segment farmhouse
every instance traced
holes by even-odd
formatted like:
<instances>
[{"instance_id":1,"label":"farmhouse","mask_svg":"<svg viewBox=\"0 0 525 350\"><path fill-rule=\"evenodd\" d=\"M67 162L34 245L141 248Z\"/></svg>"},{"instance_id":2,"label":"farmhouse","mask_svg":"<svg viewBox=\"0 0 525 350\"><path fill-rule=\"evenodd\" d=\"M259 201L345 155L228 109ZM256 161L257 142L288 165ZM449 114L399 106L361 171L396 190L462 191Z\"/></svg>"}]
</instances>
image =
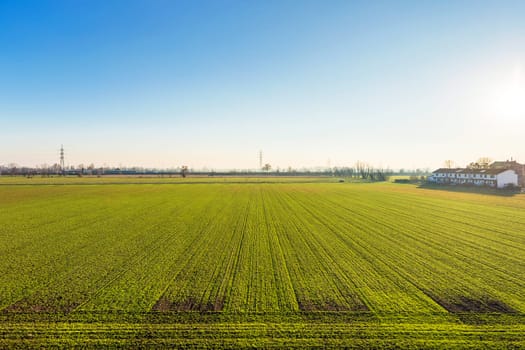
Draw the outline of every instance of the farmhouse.
<instances>
[{"instance_id":1,"label":"farmhouse","mask_svg":"<svg viewBox=\"0 0 525 350\"><path fill-rule=\"evenodd\" d=\"M519 185L525 187L525 164L521 164L514 160L508 160L506 161L499 161L493 162L490 166L491 169L511 169L515 171L517 173L518 177L518 181Z\"/></svg>"},{"instance_id":2,"label":"farmhouse","mask_svg":"<svg viewBox=\"0 0 525 350\"><path fill-rule=\"evenodd\" d=\"M428 179L428 181L440 184L455 185L467 185L484 186L498 188L504 188L510 186L518 186L518 174L512 169L479 169L457 168L441 168L434 171Z\"/></svg>"}]
</instances>

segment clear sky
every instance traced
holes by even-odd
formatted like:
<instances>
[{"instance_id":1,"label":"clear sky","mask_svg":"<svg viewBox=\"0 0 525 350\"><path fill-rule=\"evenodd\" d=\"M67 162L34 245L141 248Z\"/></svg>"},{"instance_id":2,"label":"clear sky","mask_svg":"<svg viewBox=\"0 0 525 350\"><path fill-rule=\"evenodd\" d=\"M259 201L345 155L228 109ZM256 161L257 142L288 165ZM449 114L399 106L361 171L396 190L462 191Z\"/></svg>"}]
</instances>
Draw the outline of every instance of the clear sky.
<instances>
[{"instance_id":1,"label":"clear sky","mask_svg":"<svg viewBox=\"0 0 525 350\"><path fill-rule=\"evenodd\" d=\"M525 0L514 1L376 1L242 0L238 1L158 0L66 0L1 0L0 5L0 164L36 165L57 163L60 144L66 148L66 164L80 164L173 167L185 164L196 168L257 168L259 149L274 168L352 165L359 160L390 168L437 168L448 158L462 165L483 156L504 160L512 157L525 163Z\"/></svg>"}]
</instances>

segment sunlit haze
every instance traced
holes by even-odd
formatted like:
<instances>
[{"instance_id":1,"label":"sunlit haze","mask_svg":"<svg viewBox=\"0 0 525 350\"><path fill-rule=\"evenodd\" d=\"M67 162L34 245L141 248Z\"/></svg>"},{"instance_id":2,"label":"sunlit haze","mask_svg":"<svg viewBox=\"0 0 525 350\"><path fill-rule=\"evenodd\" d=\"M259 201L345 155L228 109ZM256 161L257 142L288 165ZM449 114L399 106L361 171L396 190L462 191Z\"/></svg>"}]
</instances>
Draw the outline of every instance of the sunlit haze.
<instances>
[{"instance_id":1,"label":"sunlit haze","mask_svg":"<svg viewBox=\"0 0 525 350\"><path fill-rule=\"evenodd\" d=\"M462 166L481 157L503 160L513 158L525 163L525 1L193 1L6 1L0 1L0 165L12 163L30 166L56 163L61 143L66 151L66 164L124 165L166 168L187 165L193 168L224 169L251 169L259 166L258 152L275 168L329 166L352 166L358 159L383 168L438 168L449 158Z\"/></svg>"}]
</instances>

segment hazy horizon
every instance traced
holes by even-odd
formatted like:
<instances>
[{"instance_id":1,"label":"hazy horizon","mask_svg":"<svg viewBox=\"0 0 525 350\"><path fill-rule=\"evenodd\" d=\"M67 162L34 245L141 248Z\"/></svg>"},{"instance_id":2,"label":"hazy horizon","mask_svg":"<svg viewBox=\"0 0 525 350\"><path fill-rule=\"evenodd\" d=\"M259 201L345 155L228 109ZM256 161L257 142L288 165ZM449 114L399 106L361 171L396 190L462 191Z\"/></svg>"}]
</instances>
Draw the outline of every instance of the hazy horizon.
<instances>
[{"instance_id":1,"label":"hazy horizon","mask_svg":"<svg viewBox=\"0 0 525 350\"><path fill-rule=\"evenodd\" d=\"M525 125L525 1L401 1L282 1L1 1L0 6L0 46L0 165L15 164L31 166L57 163L61 143L66 151L66 164L101 164L169 168L187 165L192 168L227 169L257 169L259 151L263 150L263 161L281 169L322 166L353 166L358 159L382 168L439 168L447 158L463 166L484 156L497 160L513 159L525 163L523 136Z\"/></svg>"}]
</instances>

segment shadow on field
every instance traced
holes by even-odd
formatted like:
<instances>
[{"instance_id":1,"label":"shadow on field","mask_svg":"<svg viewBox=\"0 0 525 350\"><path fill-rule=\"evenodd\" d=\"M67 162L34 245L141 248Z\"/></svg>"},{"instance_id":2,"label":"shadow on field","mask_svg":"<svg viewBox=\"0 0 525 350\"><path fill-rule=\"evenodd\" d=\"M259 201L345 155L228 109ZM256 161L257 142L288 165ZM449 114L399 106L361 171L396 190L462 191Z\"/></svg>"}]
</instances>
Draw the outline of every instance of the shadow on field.
<instances>
[{"instance_id":1,"label":"shadow on field","mask_svg":"<svg viewBox=\"0 0 525 350\"><path fill-rule=\"evenodd\" d=\"M451 192L460 193L471 193L476 194L491 195L505 197L511 197L521 193L519 190L515 190L497 189L482 187L463 186L451 185L439 185L423 183L416 187L418 188L434 190Z\"/></svg>"}]
</instances>

